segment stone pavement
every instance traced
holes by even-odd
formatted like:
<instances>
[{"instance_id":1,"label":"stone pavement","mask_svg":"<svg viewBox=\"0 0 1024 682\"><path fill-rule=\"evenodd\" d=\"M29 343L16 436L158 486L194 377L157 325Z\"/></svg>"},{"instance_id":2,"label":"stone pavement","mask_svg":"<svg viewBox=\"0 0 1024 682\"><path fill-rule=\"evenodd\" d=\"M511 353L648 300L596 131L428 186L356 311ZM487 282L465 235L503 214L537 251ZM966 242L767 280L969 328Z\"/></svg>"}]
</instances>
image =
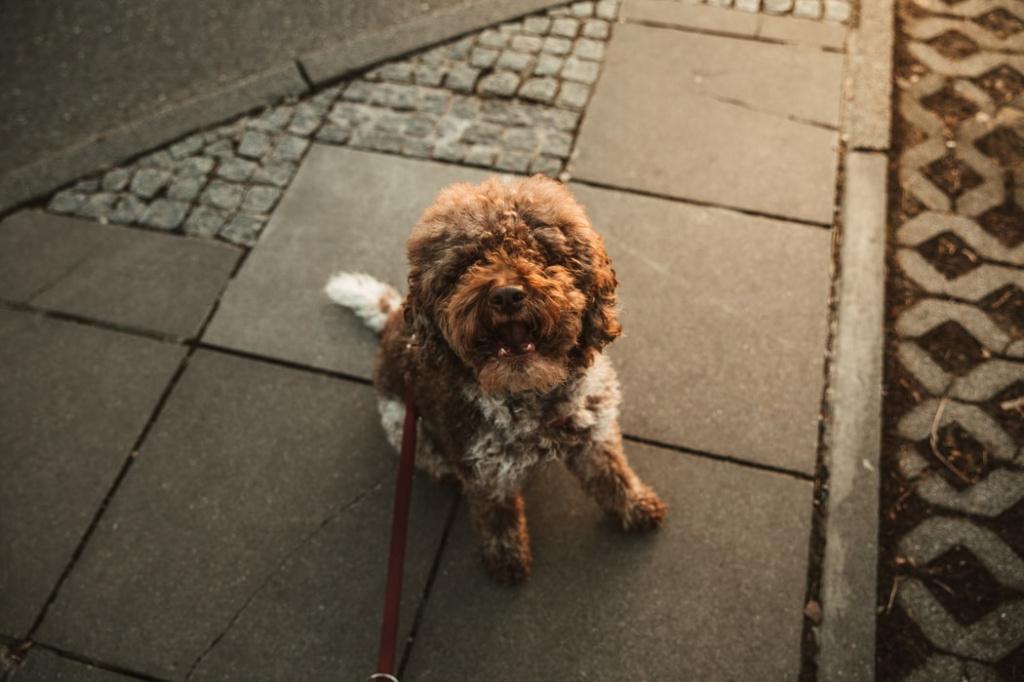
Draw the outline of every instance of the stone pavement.
<instances>
[{"instance_id":1,"label":"stone pavement","mask_svg":"<svg viewBox=\"0 0 1024 682\"><path fill-rule=\"evenodd\" d=\"M404 679L815 679L823 477L820 455L830 317L846 27L838 2L814 3L821 21L769 13L811 14L808 3L736 3L738 10L659 0L602 0L557 7L385 63L311 94L185 137L122 166L100 170L0 222L0 461L8 474L0 484L0 673L5 680L363 679L373 664L396 460L379 427L370 376L375 339L350 314L329 304L320 290L330 272L353 267L400 285L404 280L403 241L423 208L444 184L502 173L543 172L567 181L605 239L619 276L625 336L609 349L624 383L623 427L631 460L672 506L667 527L653 536L624 536L556 467L542 470L527 490L535 558L534 577L522 588L499 588L480 569L463 507L454 491L416 478L403 609Z\"/></svg>"},{"instance_id":2,"label":"stone pavement","mask_svg":"<svg viewBox=\"0 0 1024 682\"><path fill-rule=\"evenodd\" d=\"M894 281L898 304L893 325L891 437L886 455L895 469L887 483L883 509L889 526L884 549L885 579L878 589L889 598L880 621L880 636L890 640L884 660L887 671L911 670L907 679L1022 679L1024 673L1024 332L1024 3L1016 1L998 7L979 2L950 7L936 2L921 3L902 23L906 47L897 82L901 137L898 150L899 210L893 221Z\"/></svg>"}]
</instances>

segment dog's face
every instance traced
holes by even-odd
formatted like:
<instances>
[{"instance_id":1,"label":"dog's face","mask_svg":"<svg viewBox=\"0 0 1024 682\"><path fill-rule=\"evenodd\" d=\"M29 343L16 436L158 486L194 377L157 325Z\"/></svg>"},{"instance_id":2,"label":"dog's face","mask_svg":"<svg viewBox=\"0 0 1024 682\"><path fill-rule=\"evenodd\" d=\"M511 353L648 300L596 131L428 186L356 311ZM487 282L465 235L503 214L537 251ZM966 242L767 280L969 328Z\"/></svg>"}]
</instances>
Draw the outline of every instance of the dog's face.
<instances>
[{"instance_id":1,"label":"dog's face","mask_svg":"<svg viewBox=\"0 0 1024 682\"><path fill-rule=\"evenodd\" d=\"M560 183L538 176L508 186L494 179L480 185L456 184L445 189L422 217L407 245L410 268L407 313L419 342L427 345L444 343L475 375L480 386L488 393L548 392L566 379L573 368L588 365L599 351L622 332L616 315L616 279L600 237L593 231L581 207Z\"/></svg>"}]
</instances>

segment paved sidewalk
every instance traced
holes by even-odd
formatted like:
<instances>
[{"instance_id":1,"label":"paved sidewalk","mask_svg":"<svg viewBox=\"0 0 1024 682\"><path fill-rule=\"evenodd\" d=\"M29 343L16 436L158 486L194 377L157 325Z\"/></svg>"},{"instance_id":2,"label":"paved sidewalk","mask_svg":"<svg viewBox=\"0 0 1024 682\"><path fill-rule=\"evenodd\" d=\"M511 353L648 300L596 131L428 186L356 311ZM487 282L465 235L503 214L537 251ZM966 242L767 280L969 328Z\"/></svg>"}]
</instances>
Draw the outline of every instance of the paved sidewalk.
<instances>
[{"instance_id":1,"label":"paved sidewalk","mask_svg":"<svg viewBox=\"0 0 1024 682\"><path fill-rule=\"evenodd\" d=\"M791 680L816 676L823 527L823 412L830 334L847 26L843 2L752 3L756 12L663 0L604 0L557 7L410 54L301 97L187 136L120 166L98 170L0 224L0 467L0 669L3 680L362 680L374 661L396 458L380 429L370 377L375 339L352 315L330 304L320 291L330 272L355 268L399 285L404 281L403 243L419 214L445 184L504 174L544 173L566 181L603 235L619 276L624 337L609 348L624 385L623 424L630 459L671 505L668 525L649 537L623 535L557 467L543 469L526 492L535 560L533 577L521 588L500 588L480 568L464 507L455 491L416 478L403 607L404 679Z\"/></svg>"}]
</instances>

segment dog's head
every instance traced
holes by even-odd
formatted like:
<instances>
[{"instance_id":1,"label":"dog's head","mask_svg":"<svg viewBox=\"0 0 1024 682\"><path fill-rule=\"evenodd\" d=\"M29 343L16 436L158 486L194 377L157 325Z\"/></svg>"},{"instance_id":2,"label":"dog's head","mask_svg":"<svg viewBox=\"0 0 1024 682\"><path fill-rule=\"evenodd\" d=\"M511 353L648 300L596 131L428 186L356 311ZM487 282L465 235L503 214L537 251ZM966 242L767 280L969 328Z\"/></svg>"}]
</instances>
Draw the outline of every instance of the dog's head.
<instances>
[{"instance_id":1,"label":"dog's head","mask_svg":"<svg viewBox=\"0 0 1024 682\"><path fill-rule=\"evenodd\" d=\"M616 278L600 237L592 228L582 208L561 184L538 175L509 185L494 178L480 185L458 184L445 188L414 229L407 246L410 268L407 316L420 343L444 345L473 371L481 388L490 393L547 392L563 382L574 368L587 366L601 349L621 333L616 310Z\"/></svg>"}]
</instances>

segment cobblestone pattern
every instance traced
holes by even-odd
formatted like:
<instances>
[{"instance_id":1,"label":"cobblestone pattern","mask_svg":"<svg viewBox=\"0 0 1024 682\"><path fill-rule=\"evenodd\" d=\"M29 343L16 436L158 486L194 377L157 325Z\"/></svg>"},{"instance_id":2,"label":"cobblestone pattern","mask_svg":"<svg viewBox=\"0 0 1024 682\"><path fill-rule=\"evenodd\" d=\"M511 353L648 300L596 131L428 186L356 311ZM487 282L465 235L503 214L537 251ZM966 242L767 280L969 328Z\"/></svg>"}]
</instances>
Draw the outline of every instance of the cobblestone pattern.
<instances>
[{"instance_id":1,"label":"cobblestone pattern","mask_svg":"<svg viewBox=\"0 0 1024 682\"><path fill-rule=\"evenodd\" d=\"M522 173L539 173L560 177L572 150L581 115L591 96L619 8L618 0L574 3L485 30L377 67L348 82L184 138L134 162L82 180L56 193L48 202L48 210L111 223L135 225L253 246L312 141Z\"/></svg>"},{"instance_id":2,"label":"cobblestone pattern","mask_svg":"<svg viewBox=\"0 0 1024 682\"><path fill-rule=\"evenodd\" d=\"M895 601L931 646L931 654L906 680L1024 680L1024 547L1019 542L1024 493L1024 0L919 1L902 26L909 64L897 80L898 108L906 127L898 165L902 212L909 217L895 228L895 263L914 291L894 323L897 360L915 384L921 398L898 419L899 446L896 461L909 490L935 512L906 533L899 542L899 553L914 570L896 586ZM947 595L927 575L953 567L965 584L992 586L987 595L959 593L956 585L946 585ZM963 606L987 600L984 610Z\"/></svg>"},{"instance_id":3,"label":"cobblestone pattern","mask_svg":"<svg viewBox=\"0 0 1024 682\"><path fill-rule=\"evenodd\" d=\"M775 15L789 15L799 18L816 20L820 19L843 23L849 22L852 12L852 5L851 0L702 0L703 4L720 7L731 7L740 11L755 12L762 12Z\"/></svg>"}]
</instances>

